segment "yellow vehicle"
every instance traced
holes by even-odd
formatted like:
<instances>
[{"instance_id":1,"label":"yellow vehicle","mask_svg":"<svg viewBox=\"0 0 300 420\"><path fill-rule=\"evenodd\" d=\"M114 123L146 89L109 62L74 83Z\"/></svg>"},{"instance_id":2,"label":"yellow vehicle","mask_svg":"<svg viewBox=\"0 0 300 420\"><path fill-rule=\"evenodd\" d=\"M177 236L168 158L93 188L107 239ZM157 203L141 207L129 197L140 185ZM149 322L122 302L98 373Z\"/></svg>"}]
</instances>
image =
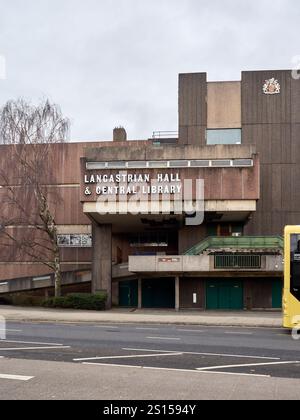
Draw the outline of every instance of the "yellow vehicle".
<instances>
[{"instance_id":1,"label":"yellow vehicle","mask_svg":"<svg viewBox=\"0 0 300 420\"><path fill-rule=\"evenodd\" d=\"M287 226L285 229L285 238L284 275L284 283L283 306L284 318L283 327L291 329L300 327L300 226Z\"/></svg>"}]
</instances>

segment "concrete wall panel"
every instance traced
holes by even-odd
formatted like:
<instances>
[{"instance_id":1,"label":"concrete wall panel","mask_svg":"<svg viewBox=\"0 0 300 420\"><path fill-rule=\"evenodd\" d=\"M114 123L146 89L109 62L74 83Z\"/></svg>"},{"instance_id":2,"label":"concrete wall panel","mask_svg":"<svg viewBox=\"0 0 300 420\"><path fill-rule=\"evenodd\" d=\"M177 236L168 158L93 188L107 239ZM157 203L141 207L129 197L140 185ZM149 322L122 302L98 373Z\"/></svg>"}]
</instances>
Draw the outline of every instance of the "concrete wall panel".
<instances>
[{"instance_id":1,"label":"concrete wall panel","mask_svg":"<svg viewBox=\"0 0 300 420\"><path fill-rule=\"evenodd\" d=\"M208 98L207 102L208 110L208 123L207 125L209 129L236 128L241 128L241 82L213 82L208 84Z\"/></svg>"}]
</instances>

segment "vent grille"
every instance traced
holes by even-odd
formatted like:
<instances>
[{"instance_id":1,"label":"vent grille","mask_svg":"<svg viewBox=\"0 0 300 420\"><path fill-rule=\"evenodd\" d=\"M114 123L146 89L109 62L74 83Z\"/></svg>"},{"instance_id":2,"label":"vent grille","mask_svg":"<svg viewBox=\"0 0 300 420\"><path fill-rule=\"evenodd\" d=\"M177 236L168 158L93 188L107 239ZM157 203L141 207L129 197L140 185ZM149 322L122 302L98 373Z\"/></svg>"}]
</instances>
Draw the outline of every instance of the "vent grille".
<instances>
[{"instance_id":1,"label":"vent grille","mask_svg":"<svg viewBox=\"0 0 300 420\"><path fill-rule=\"evenodd\" d=\"M261 255L242 255L232 254L230 255L215 255L215 268L218 269L261 269Z\"/></svg>"}]
</instances>

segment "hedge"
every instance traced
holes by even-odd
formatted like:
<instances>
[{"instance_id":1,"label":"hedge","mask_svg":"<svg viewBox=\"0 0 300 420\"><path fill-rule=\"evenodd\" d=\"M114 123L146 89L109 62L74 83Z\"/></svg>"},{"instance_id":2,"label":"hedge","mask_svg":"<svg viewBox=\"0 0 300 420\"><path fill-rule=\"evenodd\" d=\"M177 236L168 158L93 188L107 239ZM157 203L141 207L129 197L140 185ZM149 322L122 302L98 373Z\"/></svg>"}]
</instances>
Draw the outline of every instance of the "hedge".
<instances>
[{"instance_id":1,"label":"hedge","mask_svg":"<svg viewBox=\"0 0 300 420\"><path fill-rule=\"evenodd\" d=\"M100 311L105 309L106 299L107 301L107 295L104 293L91 294L83 293L73 293L75 294L70 294L63 297L53 298L48 299L43 302L43 307L54 308L75 309L90 310L96 310Z\"/></svg>"}]
</instances>

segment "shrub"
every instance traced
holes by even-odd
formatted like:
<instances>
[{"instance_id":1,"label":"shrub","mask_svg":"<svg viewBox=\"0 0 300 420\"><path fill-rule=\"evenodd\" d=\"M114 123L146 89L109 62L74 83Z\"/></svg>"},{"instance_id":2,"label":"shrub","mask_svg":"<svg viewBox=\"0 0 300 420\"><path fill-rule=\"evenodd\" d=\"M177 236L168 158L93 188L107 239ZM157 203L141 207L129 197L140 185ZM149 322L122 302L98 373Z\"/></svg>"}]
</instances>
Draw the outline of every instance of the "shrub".
<instances>
[{"instance_id":1,"label":"shrub","mask_svg":"<svg viewBox=\"0 0 300 420\"><path fill-rule=\"evenodd\" d=\"M64 297L46 299L43 303L43 306L50 308L78 309L85 310L104 310L107 297L106 293L91 294L79 293L70 294Z\"/></svg>"}]
</instances>

